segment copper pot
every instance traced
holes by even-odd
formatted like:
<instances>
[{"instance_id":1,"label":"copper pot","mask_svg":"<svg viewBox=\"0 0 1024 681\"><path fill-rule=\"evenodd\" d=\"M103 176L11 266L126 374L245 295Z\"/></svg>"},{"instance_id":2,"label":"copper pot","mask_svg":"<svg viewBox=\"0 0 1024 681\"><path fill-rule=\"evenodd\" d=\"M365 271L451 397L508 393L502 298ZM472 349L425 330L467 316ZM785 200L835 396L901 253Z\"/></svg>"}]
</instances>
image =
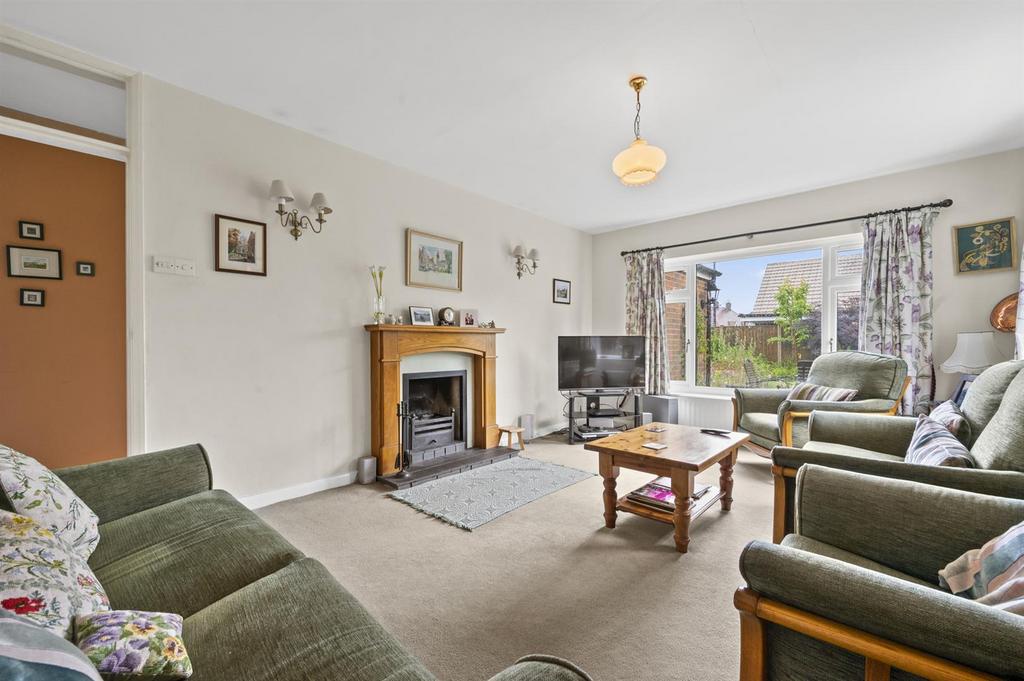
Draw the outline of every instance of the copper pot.
<instances>
[{"instance_id":1,"label":"copper pot","mask_svg":"<svg viewBox=\"0 0 1024 681\"><path fill-rule=\"evenodd\" d=\"M990 316L990 324L997 330L1007 332L1013 332L1016 328L1016 322L1019 293L1014 293L1001 300L993 309Z\"/></svg>"}]
</instances>

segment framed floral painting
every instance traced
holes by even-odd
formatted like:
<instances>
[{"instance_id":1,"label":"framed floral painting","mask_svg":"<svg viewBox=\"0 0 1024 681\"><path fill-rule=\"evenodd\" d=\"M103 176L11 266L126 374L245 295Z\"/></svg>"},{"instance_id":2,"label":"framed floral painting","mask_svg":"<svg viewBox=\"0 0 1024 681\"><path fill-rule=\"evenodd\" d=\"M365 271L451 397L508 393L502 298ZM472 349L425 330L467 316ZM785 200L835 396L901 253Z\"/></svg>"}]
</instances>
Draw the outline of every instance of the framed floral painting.
<instances>
[{"instance_id":1,"label":"framed floral painting","mask_svg":"<svg viewBox=\"0 0 1024 681\"><path fill-rule=\"evenodd\" d=\"M988 221L953 227L953 242L956 270L957 274L1014 269L1016 256L1015 241L1015 218L1008 217Z\"/></svg>"}]
</instances>

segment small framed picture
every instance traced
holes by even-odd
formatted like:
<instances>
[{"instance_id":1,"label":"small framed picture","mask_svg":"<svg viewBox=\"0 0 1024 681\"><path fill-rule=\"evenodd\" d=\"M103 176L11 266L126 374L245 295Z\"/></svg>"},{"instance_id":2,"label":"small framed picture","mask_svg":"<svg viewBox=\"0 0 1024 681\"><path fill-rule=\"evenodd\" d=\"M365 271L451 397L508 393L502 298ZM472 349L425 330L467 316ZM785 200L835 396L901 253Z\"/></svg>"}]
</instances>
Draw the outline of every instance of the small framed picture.
<instances>
[{"instance_id":1,"label":"small framed picture","mask_svg":"<svg viewBox=\"0 0 1024 681\"><path fill-rule=\"evenodd\" d=\"M478 315L478 311L474 309L465 309L459 311L458 326L469 327L477 327L479 317Z\"/></svg>"},{"instance_id":2,"label":"small framed picture","mask_svg":"<svg viewBox=\"0 0 1024 681\"><path fill-rule=\"evenodd\" d=\"M44 227L43 223L39 223L26 221L19 221L19 237L23 239L42 240L44 239Z\"/></svg>"},{"instance_id":3,"label":"small framed picture","mask_svg":"<svg viewBox=\"0 0 1024 681\"><path fill-rule=\"evenodd\" d=\"M79 276L95 276L95 264L91 262L81 261L76 261L76 274Z\"/></svg>"},{"instance_id":4,"label":"small framed picture","mask_svg":"<svg viewBox=\"0 0 1024 681\"><path fill-rule=\"evenodd\" d=\"M22 288L19 292L21 306L30 306L41 307L45 306L45 290L29 289Z\"/></svg>"},{"instance_id":5,"label":"small framed picture","mask_svg":"<svg viewBox=\"0 0 1024 681\"><path fill-rule=\"evenodd\" d=\"M953 227L953 240L956 274L1012 269L1015 267L1016 250L1015 239L1015 217L1008 217L989 221Z\"/></svg>"},{"instance_id":6,"label":"small framed picture","mask_svg":"<svg viewBox=\"0 0 1024 681\"><path fill-rule=\"evenodd\" d=\"M463 243L454 239L418 231L410 228L406 230L406 286L462 291L462 271Z\"/></svg>"},{"instance_id":7,"label":"small framed picture","mask_svg":"<svg viewBox=\"0 0 1024 681\"><path fill-rule=\"evenodd\" d=\"M6 249L7 257L8 277L15 277L49 279L62 279L62 255L59 249L30 248L8 245Z\"/></svg>"},{"instance_id":8,"label":"small framed picture","mask_svg":"<svg viewBox=\"0 0 1024 681\"><path fill-rule=\"evenodd\" d=\"M433 310L429 307L409 306L411 324L415 326L433 326L434 324Z\"/></svg>"},{"instance_id":9,"label":"small framed picture","mask_svg":"<svg viewBox=\"0 0 1024 681\"><path fill-rule=\"evenodd\" d=\"M567 280L553 279L553 302L561 304L571 304L571 282Z\"/></svg>"},{"instance_id":10,"label":"small framed picture","mask_svg":"<svg viewBox=\"0 0 1024 681\"><path fill-rule=\"evenodd\" d=\"M266 224L250 220L217 214L215 218L215 271L263 276L267 276L266 231Z\"/></svg>"}]
</instances>

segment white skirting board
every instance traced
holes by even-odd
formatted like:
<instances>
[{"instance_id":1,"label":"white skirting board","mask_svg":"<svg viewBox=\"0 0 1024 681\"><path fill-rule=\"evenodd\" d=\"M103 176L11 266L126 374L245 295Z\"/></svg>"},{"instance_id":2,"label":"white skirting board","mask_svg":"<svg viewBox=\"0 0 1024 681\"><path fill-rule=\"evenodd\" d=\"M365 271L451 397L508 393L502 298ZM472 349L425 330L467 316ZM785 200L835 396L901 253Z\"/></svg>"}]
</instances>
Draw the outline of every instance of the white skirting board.
<instances>
[{"instance_id":1,"label":"white skirting board","mask_svg":"<svg viewBox=\"0 0 1024 681\"><path fill-rule=\"evenodd\" d=\"M251 496L240 498L239 501L249 509L257 509L284 501L351 484L357 480L357 473L353 471L340 475L312 481Z\"/></svg>"}]
</instances>

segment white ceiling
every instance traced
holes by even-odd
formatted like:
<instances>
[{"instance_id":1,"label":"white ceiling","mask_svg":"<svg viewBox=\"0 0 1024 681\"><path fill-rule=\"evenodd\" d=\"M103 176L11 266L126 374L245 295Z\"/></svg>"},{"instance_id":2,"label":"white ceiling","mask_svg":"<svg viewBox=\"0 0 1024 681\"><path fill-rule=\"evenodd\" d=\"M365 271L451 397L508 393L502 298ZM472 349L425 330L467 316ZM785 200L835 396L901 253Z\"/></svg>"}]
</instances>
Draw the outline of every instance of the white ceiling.
<instances>
[{"instance_id":1,"label":"white ceiling","mask_svg":"<svg viewBox=\"0 0 1024 681\"><path fill-rule=\"evenodd\" d=\"M0 19L16 27L90 52L206 95L562 223L597 232L1024 145L1024 0L993 2L758 2L439 2L50 2L3 0ZM654 184L638 188L623 188L610 171L611 158L632 139L633 100L626 79L635 71L650 77L643 99L642 134L668 152L668 166Z\"/></svg>"}]
</instances>

